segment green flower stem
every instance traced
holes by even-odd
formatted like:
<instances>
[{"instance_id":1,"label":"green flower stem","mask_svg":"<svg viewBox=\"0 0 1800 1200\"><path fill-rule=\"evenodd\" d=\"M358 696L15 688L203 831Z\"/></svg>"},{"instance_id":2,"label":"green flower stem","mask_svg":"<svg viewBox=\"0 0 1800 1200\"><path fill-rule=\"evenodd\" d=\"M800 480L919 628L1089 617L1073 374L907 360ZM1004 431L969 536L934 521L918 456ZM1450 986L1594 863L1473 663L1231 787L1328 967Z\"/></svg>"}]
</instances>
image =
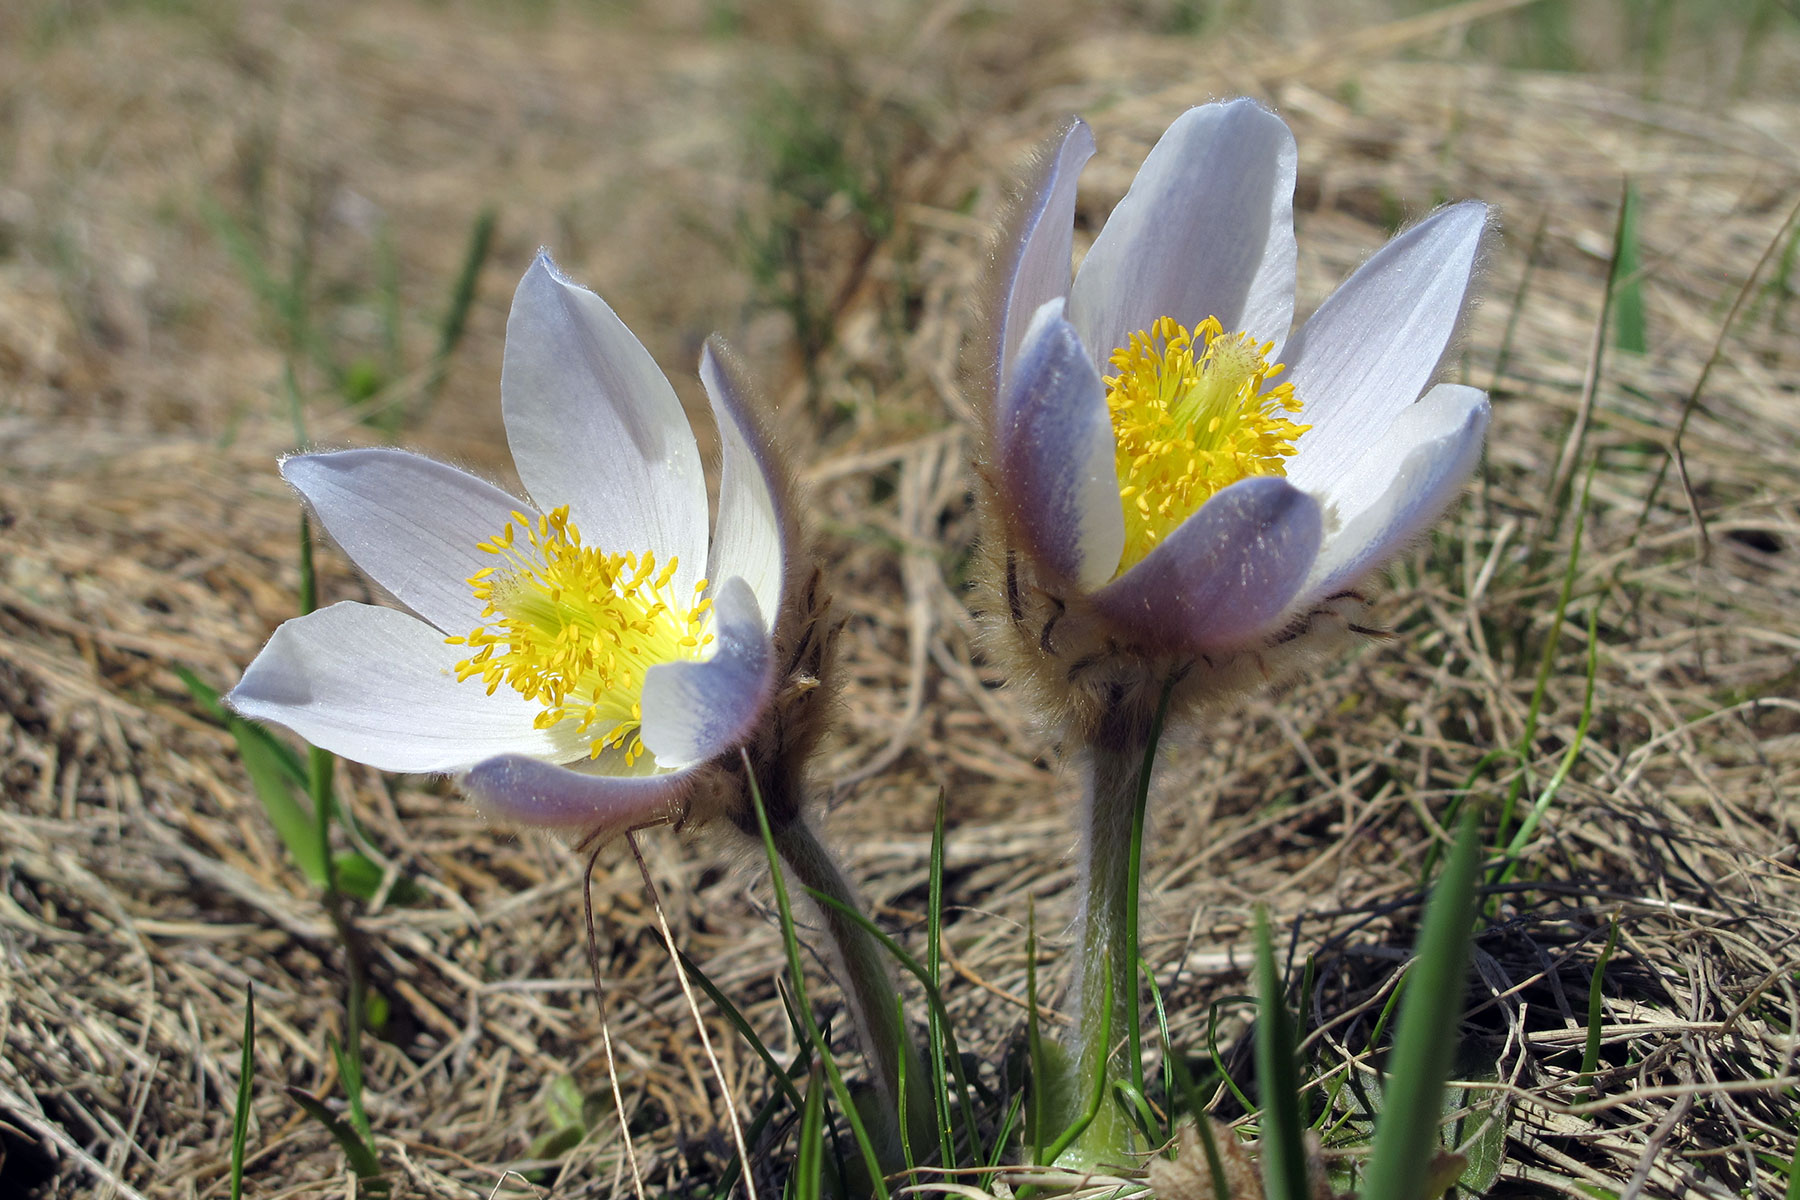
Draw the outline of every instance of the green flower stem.
<instances>
[{"instance_id":1,"label":"green flower stem","mask_svg":"<svg viewBox=\"0 0 1800 1200\"><path fill-rule=\"evenodd\" d=\"M1064 1088L1066 1124L1086 1115L1074 1109L1094 1081L1104 1073L1104 1092L1111 1093L1115 1081L1131 1082L1141 1092L1141 1051L1139 1043L1138 875L1144 804L1169 692L1166 686L1154 701L1122 702L1107 713L1088 746L1081 913L1077 917L1075 1020L1067 1049L1073 1066L1072 1087ZM1104 1102L1087 1126L1059 1158L1059 1165L1082 1168L1131 1162L1134 1126L1119 1105Z\"/></svg>"},{"instance_id":2,"label":"green flower stem","mask_svg":"<svg viewBox=\"0 0 1800 1200\"><path fill-rule=\"evenodd\" d=\"M931 1078L905 1028L887 954L866 929L832 905L815 905L820 927L840 974L844 995L885 1104L880 1149L884 1161L900 1162L899 1116L901 1071L909 1082L905 1098L909 1136L914 1149L937 1145L935 1105L929 1088L921 1083ZM803 818L796 817L771 831L777 852L795 882L829 897L856 912L863 912L856 891Z\"/></svg>"}]
</instances>

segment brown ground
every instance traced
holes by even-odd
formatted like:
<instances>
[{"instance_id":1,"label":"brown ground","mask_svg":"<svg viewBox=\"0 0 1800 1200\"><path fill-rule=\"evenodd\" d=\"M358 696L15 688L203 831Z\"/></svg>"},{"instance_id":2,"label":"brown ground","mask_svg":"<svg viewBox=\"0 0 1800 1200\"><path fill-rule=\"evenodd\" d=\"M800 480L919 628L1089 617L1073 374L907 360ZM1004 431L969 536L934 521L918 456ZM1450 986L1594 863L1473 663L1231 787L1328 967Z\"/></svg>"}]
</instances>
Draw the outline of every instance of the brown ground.
<instances>
[{"instance_id":1,"label":"brown ground","mask_svg":"<svg viewBox=\"0 0 1800 1200\"><path fill-rule=\"evenodd\" d=\"M987 221L1021 152L1070 110L1094 123L1101 151L1083 179L1083 226L1096 229L1153 137L1187 103L1246 91L1276 105L1299 136L1303 310L1402 222L1449 196L1490 200L1502 219L1462 373L1497 396L1487 467L1468 504L1402 568L1379 616L1399 634L1239 718L1177 738L1164 754L1145 935L1182 1045L1203 1045L1209 1002L1240 991L1251 906L1264 901L1321 969L1303 1005L1322 1071L1343 1072L1411 928L1418 861L1445 803L1489 749L1519 744L1546 634L1557 647L1524 797L1534 798L1572 743L1583 700L1587 612L1598 606L1598 669L1588 738L1476 953L1480 989L1510 1132L1499 1192L1782 1195L1796 1128L1795 786L1800 785L1800 319L1789 214L1800 178L1800 35L1780 5L1671 6L1671 36L1645 35L1661 6L1479 2L1406 18L1382 6L1130 4L1108 15L1069 5L549 4L32 0L0 9L0 1148L0 1196L54 1167L44 1195L223 1196L245 985L255 983L259 1018L249 1195L350 1194L342 1156L280 1088L336 1094L327 1038L342 1027L341 957L323 908L267 823L228 737L195 706L174 667L225 687L296 601L296 507L272 465L296 440L282 379L291 361L313 442L400 441L508 478L495 401L506 299L539 243L610 300L693 399L699 339L722 329L768 380L810 478L845 626L842 730L818 766L832 831L884 923L917 939L934 797L948 794L953 998L966 1046L995 1064L1021 1018L1025 905L1034 897L1052 952L1068 910L1069 786L1050 747L969 647L967 449L956 370ZM421 891L361 916L393 1016L368 1065L371 1124L405 1195L541 1195L519 1176L557 1078L605 1095L597 1011L584 977L579 862L556 843L494 831L445 787L342 765L338 778L377 860ZM731 1156L716 1097L629 854L603 854L595 887L622 1087L650 1194L702 1189ZM650 835L645 846L679 938L785 1055L766 883L713 846ZM1623 177L1637 185L1649 353L1611 353L1585 389ZM478 212L499 213L467 331L436 394L423 365ZM598 1196L624 1188L619 1125L603 1107L556 1190ZM1573 526L1550 498L1600 454L1568 619L1550 629ZM1593 963L1616 916L1595 1101L1577 1081ZM1686 474L1650 489L1716 342L1684 439ZM742 1100L763 1096L756 1062L723 1033L726 1072ZM339 555L319 555L326 601L367 595ZM304 262L304 329L270 302ZM1763 253L1784 236L1724 338L1720 328ZM1516 771L1509 759L1484 773L1477 794L1502 796Z\"/></svg>"}]
</instances>

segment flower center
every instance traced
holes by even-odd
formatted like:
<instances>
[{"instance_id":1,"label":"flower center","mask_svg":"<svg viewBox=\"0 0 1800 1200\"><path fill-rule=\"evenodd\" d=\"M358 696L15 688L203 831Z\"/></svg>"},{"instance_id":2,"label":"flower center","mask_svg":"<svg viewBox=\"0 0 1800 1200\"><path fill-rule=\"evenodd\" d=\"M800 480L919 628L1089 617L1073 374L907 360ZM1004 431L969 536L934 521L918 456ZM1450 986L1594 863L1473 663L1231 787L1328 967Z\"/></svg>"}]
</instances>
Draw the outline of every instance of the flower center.
<instances>
[{"instance_id":1,"label":"flower center","mask_svg":"<svg viewBox=\"0 0 1800 1200\"><path fill-rule=\"evenodd\" d=\"M1290 383L1266 386L1285 366L1267 361L1272 345L1243 332L1225 334L1218 319L1209 316L1190 332L1171 317L1162 317L1111 355L1110 363L1119 373L1103 380L1116 440L1116 464L1126 531L1120 573L1142 560L1157 544L1221 489L1253 475L1285 475L1285 458L1295 453L1294 442L1311 426L1295 424L1283 415L1301 410Z\"/></svg>"},{"instance_id":2,"label":"flower center","mask_svg":"<svg viewBox=\"0 0 1800 1200\"><path fill-rule=\"evenodd\" d=\"M464 637L447 637L448 644L469 646L475 652L455 665L459 682L479 676L491 696L502 683L545 707L534 723L541 730L572 719L580 733L591 733L590 759L610 748L623 748L628 766L645 753L639 734L643 677L650 666L697 657L710 641L710 600L700 598L707 581L697 583L693 599L684 602L668 593L679 560L672 557L659 569L653 552L614 554L583 545L565 505L533 521L517 511L501 533L478 548L501 559L504 565L483 568L468 579L476 599L484 601L483 624Z\"/></svg>"}]
</instances>

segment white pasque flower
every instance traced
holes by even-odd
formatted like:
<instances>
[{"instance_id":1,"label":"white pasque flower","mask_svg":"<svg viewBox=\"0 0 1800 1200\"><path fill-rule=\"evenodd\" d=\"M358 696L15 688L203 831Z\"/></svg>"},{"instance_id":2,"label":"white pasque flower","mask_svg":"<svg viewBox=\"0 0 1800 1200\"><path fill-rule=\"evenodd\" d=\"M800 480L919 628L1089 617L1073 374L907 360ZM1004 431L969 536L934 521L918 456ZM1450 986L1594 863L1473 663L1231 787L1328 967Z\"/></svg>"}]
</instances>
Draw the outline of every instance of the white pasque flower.
<instances>
[{"instance_id":1,"label":"white pasque flower","mask_svg":"<svg viewBox=\"0 0 1800 1200\"><path fill-rule=\"evenodd\" d=\"M1075 120L1047 147L999 255L993 353L983 383L992 397L989 445L992 505L1004 529L1010 604L1017 625L1032 589L1051 592L1070 637L1080 617L1101 629L1084 644L1127 642L1154 653L1222 653L1272 644L1316 608L1340 597L1429 525L1455 497L1479 458L1490 409L1484 392L1452 383L1429 387L1464 311L1488 210L1472 201L1446 207L1390 241L1291 335L1297 258L1291 209L1298 153L1287 125L1251 100L1190 108L1164 132L1070 281L1077 175L1095 148L1089 128ZM1050 650L1060 633L1045 627L1042 648Z\"/></svg>"},{"instance_id":2,"label":"white pasque flower","mask_svg":"<svg viewBox=\"0 0 1800 1200\"><path fill-rule=\"evenodd\" d=\"M699 368L719 429L723 459L716 527L709 532L708 496L696 441L674 390L641 343L597 295L567 280L541 252L516 290L507 328L501 391L503 423L528 503L464 471L397 449L360 449L289 457L280 466L326 530L365 573L411 612L345 601L282 624L226 699L245 717L279 724L332 753L393 772L451 773L486 812L501 819L577 832L607 832L679 818L699 771L752 738L767 715L777 685L773 639L788 589L790 513L783 481L732 360L709 342Z\"/></svg>"}]
</instances>

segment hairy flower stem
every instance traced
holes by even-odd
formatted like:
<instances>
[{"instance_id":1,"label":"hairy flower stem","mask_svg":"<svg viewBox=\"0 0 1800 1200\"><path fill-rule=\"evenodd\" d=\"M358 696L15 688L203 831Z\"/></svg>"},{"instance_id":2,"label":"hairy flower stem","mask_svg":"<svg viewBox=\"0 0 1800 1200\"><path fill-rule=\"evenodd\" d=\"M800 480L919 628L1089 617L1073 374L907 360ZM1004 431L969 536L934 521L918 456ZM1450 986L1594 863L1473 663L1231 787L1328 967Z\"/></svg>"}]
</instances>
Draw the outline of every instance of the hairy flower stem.
<instances>
[{"instance_id":1,"label":"hairy flower stem","mask_svg":"<svg viewBox=\"0 0 1800 1200\"><path fill-rule=\"evenodd\" d=\"M913 1153L924 1160L938 1143L930 1076L903 1024L888 954L871 933L839 907L817 902L819 924L839 974L844 996L883 1100L877 1150L884 1161L899 1166L902 1159L899 1132L900 1072L904 1064L908 1134ZM853 887L802 816L771 829L776 851L794 881L860 914L863 910Z\"/></svg>"},{"instance_id":2,"label":"hairy flower stem","mask_svg":"<svg viewBox=\"0 0 1800 1200\"><path fill-rule=\"evenodd\" d=\"M1112 1095L1116 1081L1140 1086L1138 943L1138 870L1143 828L1143 804L1166 699L1166 690L1160 702L1149 695L1136 703L1128 701L1111 707L1087 746L1082 905L1076 924L1075 1021L1066 1047L1075 1072L1066 1090L1065 1123L1079 1119L1098 1073L1105 1072L1101 1105L1089 1124L1059 1158L1061 1165L1081 1167L1132 1162L1133 1125Z\"/></svg>"}]
</instances>

